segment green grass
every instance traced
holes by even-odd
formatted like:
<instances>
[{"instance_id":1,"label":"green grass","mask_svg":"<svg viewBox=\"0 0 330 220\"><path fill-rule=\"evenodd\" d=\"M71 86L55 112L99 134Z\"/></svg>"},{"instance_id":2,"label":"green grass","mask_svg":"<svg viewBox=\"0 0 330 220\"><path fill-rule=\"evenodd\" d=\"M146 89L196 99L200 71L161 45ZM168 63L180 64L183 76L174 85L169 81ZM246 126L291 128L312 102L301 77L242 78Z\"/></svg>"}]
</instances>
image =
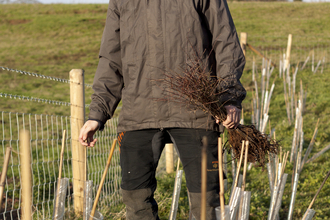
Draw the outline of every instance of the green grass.
<instances>
[{"instance_id":1,"label":"green grass","mask_svg":"<svg viewBox=\"0 0 330 220\"><path fill-rule=\"evenodd\" d=\"M44 75L68 79L70 70L76 68L85 70L85 82L91 85L98 61L98 52L106 16L107 5L22 5L1 5L0 12L0 66L33 72ZM330 3L308 4L304 3L262 2L230 2L229 6L238 32L248 32L248 43L266 52L268 57L272 55L270 48L275 47L277 51L285 49L288 33L293 35L292 65L304 61L310 52L312 47L317 47L315 63L324 56L329 56L330 24ZM320 118L319 132L311 156L330 143L330 127L328 121L330 113L329 81L330 69L328 65L322 75L319 70L315 75L311 72L310 67L298 72L297 81L302 80L304 88L307 92L306 109L304 115L304 152L311 140L317 119ZM69 84L52 81L0 70L0 92L61 101L70 102ZM306 164L300 178L294 213L294 219L301 219L304 213L330 167L329 151L312 163ZM266 219L269 206L270 195L266 171L254 167L247 174L247 190L252 191L250 219ZM281 142L284 149L290 151L294 126L287 123L283 91L283 85L282 78L276 78L276 85L270 108L270 120L272 128L276 128L276 136ZM0 97L0 110L4 111L28 113L60 115L70 115L69 107L17 100ZM159 202L161 219L168 219L174 180L174 174L163 176L159 181L156 197ZM260 59L248 50L246 67L241 81L249 93L243 104L246 122L249 123L253 86L251 79L251 63L253 56L257 58L260 82ZM316 212L316 219L328 219L330 215L329 207L330 199L330 189L326 184L313 206ZM291 195L291 182L292 164L289 163L285 172L289 174L280 213L282 219L286 218ZM123 205L113 207L99 207L107 219L117 219L123 216ZM178 219L187 219L188 214L185 181L183 181ZM86 88L86 103L90 103L91 88ZM279 54L272 54L274 61L278 66ZM272 76L271 83L278 72L277 67ZM228 180L231 184L231 174ZM299 48L303 52L297 52Z\"/></svg>"}]
</instances>

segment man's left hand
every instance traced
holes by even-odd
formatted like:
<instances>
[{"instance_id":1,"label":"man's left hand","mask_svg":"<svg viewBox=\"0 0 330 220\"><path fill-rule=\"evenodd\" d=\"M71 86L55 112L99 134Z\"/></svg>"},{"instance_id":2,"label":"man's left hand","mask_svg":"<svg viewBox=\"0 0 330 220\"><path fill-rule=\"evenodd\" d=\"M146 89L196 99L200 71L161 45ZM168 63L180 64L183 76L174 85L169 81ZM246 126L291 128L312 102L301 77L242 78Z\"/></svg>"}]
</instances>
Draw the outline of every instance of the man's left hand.
<instances>
[{"instance_id":1,"label":"man's left hand","mask_svg":"<svg viewBox=\"0 0 330 220\"><path fill-rule=\"evenodd\" d=\"M227 116L226 120L222 122L223 126L224 126L228 129L237 128L238 124L239 125L241 114L241 110L236 107L232 105L229 105L225 106L227 112ZM221 122L217 119L216 122L219 123Z\"/></svg>"}]
</instances>

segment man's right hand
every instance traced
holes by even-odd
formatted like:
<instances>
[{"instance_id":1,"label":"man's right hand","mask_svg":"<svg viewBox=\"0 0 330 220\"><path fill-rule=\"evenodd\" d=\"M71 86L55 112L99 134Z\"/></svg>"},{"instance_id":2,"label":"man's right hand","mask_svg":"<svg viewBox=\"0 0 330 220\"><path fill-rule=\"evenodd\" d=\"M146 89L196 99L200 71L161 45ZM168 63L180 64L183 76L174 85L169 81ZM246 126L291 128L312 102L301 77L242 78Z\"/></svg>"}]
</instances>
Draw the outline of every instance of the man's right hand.
<instances>
[{"instance_id":1,"label":"man's right hand","mask_svg":"<svg viewBox=\"0 0 330 220\"><path fill-rule=\"evenodd\" d=\"M94 147L95 143L96 143L97 139L94 139L93 136L97 130L98 128L98 122L93 120L88 120L83 126L80 131L79 140L79 141L83 146Z\"/></svg>"}]
</instances>

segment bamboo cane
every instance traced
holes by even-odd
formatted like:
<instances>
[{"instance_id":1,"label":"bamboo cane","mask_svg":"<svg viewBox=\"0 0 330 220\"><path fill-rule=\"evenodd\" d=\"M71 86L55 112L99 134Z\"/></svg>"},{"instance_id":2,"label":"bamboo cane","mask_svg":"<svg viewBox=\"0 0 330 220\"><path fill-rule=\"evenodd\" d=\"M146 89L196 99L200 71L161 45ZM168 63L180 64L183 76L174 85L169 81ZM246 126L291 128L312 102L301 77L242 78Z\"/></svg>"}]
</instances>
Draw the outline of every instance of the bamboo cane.
<instances>
[{"instance_id":1,"label":"bamboo cane","mask_svg":"<svg viewBox=\"0 0 330 220\"><path fill-rule=\"evenodd\" d=\"M207 183L207 149L208 141L206 136L204 136L202 140L203 145L202 149L201 168L201 218L199 219L203 220L206 220L206 201Z\"/></svg>"},{"instance_id":2,"label":"bamboo cane","mask_svg":"<svg viewBox=\"0 0 330 220\"><path fill-rule=\"evenodd\" d=\"M228 177L228 173L227 160L227 154L228 152L226 148L223 154L223 171L226 177ZM226 178L225 180L224 178L224 182L225 192L226 192L228 188L228 178ZM223 145L225 145L226 141L226 135L224 131L222 135Z\"/></svg>"},{"instance_id":3,"label":"bamboo cane","mask_svg":"<svg viewBox=\"0 0 330 220\"><path fill-rule=\"evenodd\" d=\"M314 75L316 73L322 61L320 59L313 73Z\"/></svg>"},{"instance_id":4,"label":"bamboo cane","mask_svg":"<svg viewBox=\"0 0 330 220\"><path fill-rule=\"evenodd\" d=\"M7 147L6 150L4 160L1 176L0 181L0 208L2 207L2 203L3 195L5 184L7 173L8 166L11 152L11 147Z\"/></svg>"},{"instance_id":5,"label":"bamboo cane","mask_svg":"<svg viewBox=\"0 0 330 220\"><path fill-rule=\"evenodd\" d=\"M317 192L310 204L302 220L311 220L315 213L315 211L310 208L313 206L313 205L317 197L320 192L326 181L330 175L330 171L329 171L326 176ZM312 210L312 213L309 213L309 210Z\"/></svg>"},{"instance_id":6,"label":"bamboo cane","mask_svg":"<svg viewBox=\"0 0 330 220\"><path fill-rule=\"evenodd\" d=\"M299 172L300 173L302 171L303 167L306 162L308 157L312 150L313 146L314 145L318 130L319 119L318 119L313 135L313 136L309 145L304 156Z\"/></svg>"},{"instance_id":7,"label":"bamboo cane","mask_svg":"<svg viewBox=\"0 0 330 220\"><path fill-rule=\"evenodd\" d=\"M247 165L248 154L249 142L249 141L246 141L245 144L245 155L243 174L242 190L243 191L245 191L246 175Z\"/></svg>"},{"instance_id":8,"label":"bamboo cane","mask_svg":"<svg viewBox=\"0 0 330 220\"><path fill-rule=\"evenodd\" d=\"M330 175L330 171L329 171L323 181L315 196L314 197L309 206L308 209L312 209L311 208L313 205L317 197L320 192L326 181L329 177Z\"/></svg>"},{"instance_id":9,"label":"bamboo cane","mask_svg":"<svg viewBox=\"0 0 330 220\"><path fill-rule=\"evenodd\" d=\"M115 148L117 140L118 139L114 139L110 152L107 162L106 167L103 173L99 187L94 201L93 208L92 208L89 220L93 220L93 216L94 217L97 205L100 195L102 189L107 173L110 166L110 164Z\"/></svg>"},{"instance_id":10,"label":"bamboo cane","mask_svg":"<svg viewBox=\"0 0 330 220\"><path fill-rule=\"evenodd\" d=\"M320 156L325 152L329 150L330 149L330 145L329 145L324 148L319 152L313 156L313 157L306 161L306 163L312 162L314 160Z\"/></svg>"},{"instance_id":11,"label":"bamboo cane","mask_svg":"<svg viewBox=\"0 0 330 220\"><path fill-rule=\"evenodd\" d=\"M62 169L63 163L63 159L65 143L66 134L66 130L63 130L62 142L60 158L59 174L57 186L56 201L54 217L55 217L55 219L58 214L58 208L57 208L59 204L59 192L61 183Z\"/></svg>"},{"instance_id":12,"label":"bamboo cane","mask_svg":"<svg viewBox=\"0 0 330 220\"><path fill-rule=\"evenodd\" d=\"M231 204L232 203L233 195L236 185L237 186L239 178L240 175L239 175L241 164L243 159L243 155L245 146L245 142L243 139L242 143L242 147L241 152L240 159L238 163L237 171L235 176L235 180L231 190L231 194L229 204Z\"/></svg>"},{"instance_id":13,"label":"bamboo cane","mask_svg":"<svg viewBox=\"0 0 330 220\"><path fill-rule=\"evenodd\" d=\"M222 150L222 140L219 136L218 141L218 155L219 171L220 193L220 202L221 214L222 220L226 219L225 218L225 211L224 194L224 184L223 175L223 171Z\"/></svg>"},{"instance_id":14,"label":"bamboo cane","mask_svg":"<svg viewBox=\"0 0 330 220\"><path fill-rule=\"evenodd\" d=\"M310 58L310 56L308 56L305 61L301 69L302 71L304 69L307 63Z\"/></svg>"},{"instance_id":15,"label":"bamboo cane","mask_svg":"<svg viewBox=\"0 0 330 220\"><path fill-rule=\"evenodd\" d=\"M244 150L245 148L245 142L243 139L241 153L238 168L237 166L237 171L235 180L234 187L238 186L237 185L239 175L240 169L242 163Z\"/></svg>"},{"instance_id":16,"label":"bamboo cane","mask_svg":"<svg viewBox=\"0 0 330 220\"><path fill-rule=\"evenodd\" d=\"M244 163L243 174L242 189L241 187L242 195L244 195L243 194L245 190L246 177L247 163L248 155L249 141L246 141L245 144L245 152ZM243 196L242 197L241 195L239 210L238 216L239 218L237 219L241 219L242 215L243 200Z\"/></svg>"},{"instance_id":17,"label":"bamboo cane","mask_svg":"<svg viewBox=\"0 0 330 220\"><path fill-rule=\"evenodd\" d=\"M227 173L228 173L227 168L227 150L225 150L223 154L223 171L226 177L228 176ZM228 188L228 178L224 179L224 191L226 192Z\"/></svg>"},{"instance_id":18,"label":"bamboo cane","mask_svg":"<svg viewBox=\"0 0 330 220\"><path fill-rule=\"evenodd\" d=\"M286 164L288 159L289 152L288 150L285 156L285 158L283 162L282 170L281 174L283 175L285 171Z\"/></svg>"}]
</instances>

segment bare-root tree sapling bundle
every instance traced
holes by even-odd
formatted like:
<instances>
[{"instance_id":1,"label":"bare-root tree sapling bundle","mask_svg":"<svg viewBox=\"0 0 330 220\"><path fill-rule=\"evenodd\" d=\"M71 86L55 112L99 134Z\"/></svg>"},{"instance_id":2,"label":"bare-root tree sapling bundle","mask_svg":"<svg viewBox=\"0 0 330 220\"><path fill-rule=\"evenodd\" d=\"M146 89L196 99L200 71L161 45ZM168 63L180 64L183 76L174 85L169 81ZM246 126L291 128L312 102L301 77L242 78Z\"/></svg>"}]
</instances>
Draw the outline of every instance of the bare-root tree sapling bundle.
<instances>
[{"instance_id":1,"label":"bare-root tree sapling bundle","mask_svg":"<svg viewBox=\"0 0 330 220\"><path fill-rule=\"evenodd\" d=\"M227 114L225 107L226 103L220 103L219 98L221 94L227 92L220 88L220 81L226 79L219 79L213 75L208 69L207 59L203 61L199 55L194 55L187 63L186 67L180 71L168 71L164 73L165 77L160 82L166 96L163 101L170 101L185 105L188 109L193 110L199 109L210 115L215 119L219 119L221 123L226 120ZM242 141L245 140L249 141L250 145L248 155L248 162L257 162L259 166L264 167L265 165L267 152L277 154L278 143L259 131L254 125L240 125L235 129L228 129L229 137L229 142L236 158L239 158L241 149Z\"/></svg>"}]
</instances>

